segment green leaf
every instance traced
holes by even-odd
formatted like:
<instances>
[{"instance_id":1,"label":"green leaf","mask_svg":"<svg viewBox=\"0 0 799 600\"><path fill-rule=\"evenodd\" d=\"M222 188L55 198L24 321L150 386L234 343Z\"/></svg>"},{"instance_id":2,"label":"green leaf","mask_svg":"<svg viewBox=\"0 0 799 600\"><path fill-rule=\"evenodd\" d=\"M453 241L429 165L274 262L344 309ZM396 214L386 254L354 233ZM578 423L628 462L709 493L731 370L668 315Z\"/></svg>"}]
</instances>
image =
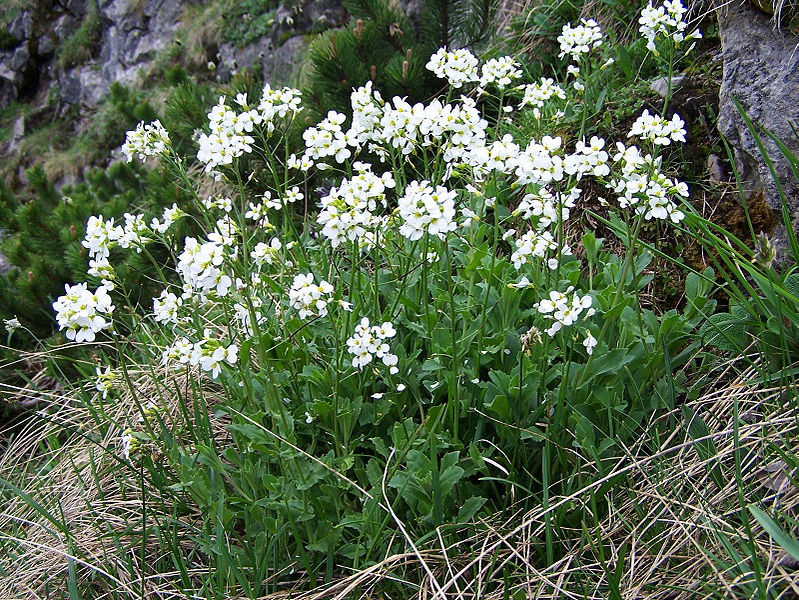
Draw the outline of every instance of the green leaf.
<instances>
[{"instance_id":1,"label":"green leaf","mask_svg":"<svg viewBox=\"0 0 799 600\"><path fill-rule=\"evenodd\" d=\"M773 519L757 506L750 504L747 508L764 529L774 541L778 545L794 559L799 561L799 542L785 533Z\"/></svg>"}]
</instances>

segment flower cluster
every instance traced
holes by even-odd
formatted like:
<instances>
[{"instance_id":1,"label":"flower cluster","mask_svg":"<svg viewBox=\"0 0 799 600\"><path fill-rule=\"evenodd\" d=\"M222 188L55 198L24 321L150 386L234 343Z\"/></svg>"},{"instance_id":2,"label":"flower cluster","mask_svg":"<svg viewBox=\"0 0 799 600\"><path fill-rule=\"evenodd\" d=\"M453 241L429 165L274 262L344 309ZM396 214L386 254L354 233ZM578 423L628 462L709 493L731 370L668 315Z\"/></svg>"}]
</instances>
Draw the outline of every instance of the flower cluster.
<instances>
[{"instance_id":1,"label":"flower cluster","mask_svg":"<svg viewBox=\"0 0 799 600\"><path fill-rule=\"evenodd\" d=\"M385 190L396 186L391 172L378 176L371 171L371 166L357 161L353 166L357 173L351 178L342 180L339 186L331 188L330 192L321 200L321 209L316 221L322 226L322 235L329 239L334 248L346 240L358 243L362 248L370 248L375 244L379 230L385 223L385 218L374 215L378 205L386 206Z\"/></svg>"},{"instance_id":2,"label":"flower cluster","mask_svg":"<svg viewBox=\"0 0 799 600\"><path fill-rule=\"evenodd\" d=\"M530 257L545 258L549 252L557 252L560 247L556 241L554 235L548 231L537 232L532 229L515 241L516 249L511 256L511 261L516 269L520 269L522 265L527 264ZM558 266L558 258L549 258L547 262L549 268L555 270ZM565 246L562 250L563 254L569 254L569 249Z\"/></svg>"},{"instance_id":3,"label":"flower cluster","mask_svg":"<svg viewBox=\"0 0 799 600\"><path fill-rule=\"evenodd\" d=\"M334 289L332 285L323 279L317 284L312 273L296 275L288 292L290 305L299 311L300 318L305 319L309 317L327 315L327 306L331 299Z\"/></svg>"},{"instance_id":4,"label":"flower cluster","mask_svg":"<svg viewBox=\"0 0 799 600\"><path fill-rule=\"evenodd\" d=\"M564 170L567 174L576 175L577 179L581 179L583 175L590 174L596 177L602 177L607 176L610 172L610 168L607 163L608 159L608 153L604 150L605 140L597 136L593 136L587 145L584 140L578 140L573 154L565 157L564 162Z\"/></svg>"},{"instance_id":5,"label":"flower cluster","mask_svg":"<svg viewBox=\"0 0 799 600\"><path fill-rule=\"evenodd\" d=\"M564 327L568 327L579 321L582 313L582 320L589 318L596 312L592 307L592 296L586 295L581 297L575 292L573 287L569 287L564 294L555 290L550 292L548 298L543 299L534 305L535 309L547 318L553 321L552 325L545 331L551 338Z\"/></svg>"},{"instance_id":6,"label":"flower cluster","mask_svg":"<svg viewBox=\"0 0 799 600\"><path fill-rule=\"evenodd\" d=\"M169 135L158 119L149 124L142 122L138 124L136 129L126 133L126 140L122 148L122 152L127 157L127 162L131 162L134 155L145 162L147 157L155 156L168 152L170 144Z\"/></svg>"},{"instance_id":7,"label":"flower cluster","mask_svg":"<svg viewBox=\"0 0 799 600\"><path fill-rule=\"evenodd\" d=\"M284 88L280 90L274 90L267 84L264 88L259 104L256 108L249 108L247 94L236 95L235 102L245 110L238 112L226 105L226 99L223 95L208 114L210 132L201 134L198 139L199 148L197 156L200 161L206 164L206 172L213 172L217 167L231 164L233 159L251 151L255 140L252 136L255 126L266 125L267 131L271 132L275 129L274 121L275 117L282 117L297 112L300 108L300 92L291 88Z\"/></svg>"},{"instance_id":8,"label":"flower cluster","mask_svg":"<svg viewBox=\"0 0 799 600\"><path fill-rule=\"evenodd\" d=\"M162 353L162 365L175 361L180 365L200 366L204 371L211 373L213 379L217 378L220 373L223 364L235 365L238 359L238 346L232 343L226 346L213 338L207 331L205 337L199 342L193 343L186 337L179 338Z\"/></svg>"},{"instance_id":9,"label":"flower cluster","mask_svg":"<svg viewBox=\"0 0 799 600\"><path fill-rule=\"evenodd\" d=\"M101 331L112 327L112 323L104 317L112 313L115 308L105 286L98 287L94 292L89 291L85 282L72 286L65 284L65 295L59 297L53 304L53 308L56 312L56 319L60 330L66 330L66 337L77 342L94 342L97 333Z\"/></svg>"},{"instance_id":10,"label":"flower cluster","mask_svg":"<svg viewBox=\"0 0 799 600\"><path fill-rule=\"evenodd\" d=\"M354 356L352 363L354 367L361 370L375 358L381 359L384 365L389 366L391 375L399 372L397 367L398 357L390 352L390 347L386 341L396 335L396 330L391 322L384 322L380 325L371 326L368 318L364 317L356 327L354 335L347 340L348 352Z\"/></svg>"},{"instance_id":11,"label":"flower cluster","mask_svg":"<svg viewBox=\"0 0 799 600\"><path fill-rule=\"evenodd\" d=\"M279 238L273 237L268 244L263 242L257 243L250 255L259 269L263 266L264 263L268 265L277 264L279 260L279 253L282 247L282 244Z\"/></svg>"},{"instance_id":12,"label":"flower cluster","mask_svg":"<svg viewBox=\"0 0 799 600\"><path fill-rule=\"evenodd\" d=\"M457 88L461 87L466 83L478 81L478 59L467 49L463 48L452 51L448 51L441 47L436 53L432 55L429 61L426 65L426 68L431 71L439 78L447 80L452 87Z\"/></svg>"},{"instance_id":13,"label":"flower cluster","mask_svg":"<svg viewBox=\"0 0 799 600\"><path fill-rule=\"evenodd\" d=\"M562 28L562 32L557 39L560 45L559 59L568 54L575 61L579 60L581 54L586 54L598 47L602 44L602 36L601 29L594 19L588 19L582 18L580 25L572 27L570 22Z\"/></svg>"},{"instance_id":14,"label":"flower cluster","mask_svg":"<svg viewBox=\"0 0 799 600\"><path fill-rule=\"evenodd\" d=\"M523 75L518 63L508 56L498 58L491 59L482 66L482 74L479 81L481 87L485 87L492 83L496 84L501 90L512 84L513 80L520 78Z\"/></svg>"},{"instance_id":15,"label":"flower cluster","mask_svg":"<svg viewBox=\"0 0 799 600\"><path fill-rule=\"evenodd\" d=\"M345 115L331 110L323 120L315 127L310 127L303 132L303 138L305 142L306 150L302 160L309 165L317 161L330 157L334 158L337 163L341 164L353 154L348 147L356 144L355 140L348 131L343 130L342 125L346 119Z\"/></svg>"},{"instance_id":16,"label":"flower cluster","mask_svg":"<svg viewBox=\"0 0 799 600\"><path fill-rule=\"evenodd\" d=\"M628 134L628 137L637 136L644 140L649 141L657 145L668 145L673 141L686 142L685 136L686 132L684 128L685 123L678 114L674 114L670 121L658 115L652 115L645 109L641 116L637 118Z\"/></svg>"},{"instance_id":17,"label":"flower cluster","mask_svg":"<svg viewBox=\"0 0 799 600\"><path fill-rule=\"evenodd\" d=\"M538 119L540 116L540 110L548 100L554 97L563 100L566 98L565 91L550 78L542 77L540 81L536 83L528 84L522 87L524 95L519 107L529 106L534 106L534 114Z\"/></svg>"},{"instance_id":18,"label":"flower cluster","mask_svg":"<svg viewBox=\"0 0 799 600\"><path fill-rule=\"evenodd\" d=\"M222 267L226 254L223 244L216 241L210 241L202 243L192 237L186 237L184 244L184 250L178 257L177 271L181 276L186 286L190 289L199 291L202 296L214 290L220 296L226 296L232 283L231 278L223 272Z\"/></svg>"},{"instance_id":19,"label":"flower cluster","mask_svg":"<svg viewBox=\"0 0 799 600\"><path fill-rule=\"evenodd\" d=\"M398 201L399 216L403 220L398 231L404 236L412 240L418 240L426 233L443 238L447 232L453 231L458 227L455 221L456 213L454 204L457 192L448 190L442 186L433 187L427 180L419 182L413 181L406 187L404 195Z\"/></svg>"},{"instance_id":20,"label":"flower cluster","mask_svg":"<svg viewBox=\"0 0 799 600\"><path fill-rule=\"evenodd\" d=\"M170 228L172 224L186 214L178 207L175 202L171 207L165 208L162 215L162 222L155 218L152 219L150 227L153 231L163 234Z\"/></svg>"},{"instance_id":21,"label":"flower cluster","mask_svg":"<svg viewBox=\"0 0 799 600\"><path fill-rule=\"evenodd\" d=\"M549 187L543 187L536 191L526 194L513 214L520 215L525 219L535 219L537 229L540 231L552 225L567 221L570 216L570 209L574 207L582 192L581 188L573 187L566 193L553 193Z\"/></svg>"},{"instance_id":22,"label":"flower cluster","mask_svg":"<svg viewBox=\"0 0 799 600\"><path fill-rule=\"evenodd\" d=\"M177 323L179 319L178 314L179 309L182 305L183 299L164 289L157 298L153 298L153 315L156 322L161 323Z\"/></svg>"},{"instance_id":23,"label":"flower cluster","mask_svg":"<svg viewBox=\"0 0 799 600\"><path fill-rule=\"evenodd\" d=\"M618 153L612 158L621 168L620 176L611 180L608 186L618 194L618 202L621 208L635 207L636 213L644 215L645 220L658 219L668 219L678 224L685 216L678 208L674 200L688 197L688 184L667 178L659 169L662 160L654 158L649 154L642 156L638 148L634 146L626 147L617 141Z\"/></svg>"},{"instance_id":24,"label":"flower cluster","mask_svg":"<svg viewBox=\"0 0 799 600\"><path fill-rule=\"evenodd\" d=\"M220 165L230 165L235 158L252 151L252 145L255 140L249 133L253 131L256 119L252 111L246 111L239 114L225 104L225 97L221 96L217 105L208 113L210 134L201 134L198 140L199 146L197 157L201 162L206 164L206 172L210 172Z\"/></svg>"},{"instance_id":25,"label":"flower cluster","mask_svg":"<svg viewBox=\"0 0 799 600\"><path fill-rule=\"evenodd\" d=\"M653 7L651 0L642 11L639 20L639 31L647 41L647 48L657 55L656 41L660 39L671 39L678 46L684 39L697 39L703 37L698 28L686 35L688 24L684 19L687 10L679 0L666 0L661 6Z\"/></svg>"}]
</instances>

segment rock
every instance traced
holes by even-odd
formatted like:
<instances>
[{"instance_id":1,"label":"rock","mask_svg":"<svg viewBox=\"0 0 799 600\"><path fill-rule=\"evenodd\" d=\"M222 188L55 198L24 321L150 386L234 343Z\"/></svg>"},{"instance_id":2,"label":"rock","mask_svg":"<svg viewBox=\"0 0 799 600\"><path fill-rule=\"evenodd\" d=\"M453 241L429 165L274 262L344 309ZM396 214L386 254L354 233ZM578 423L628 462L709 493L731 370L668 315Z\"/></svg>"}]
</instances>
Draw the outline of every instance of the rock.
<instances>
[{"instance_id":1,"label":"rock","mask_svg":"<svg viewBox=\"0 0 799 600\"><path fill-rule=\"evenodd\" d=\"M70 15L63 15L57 18L52 28L53 34L59 42L65 41L76 29L78 25L78 22L76 18Z\"/></svg>"},{"instance_id":2,"label":"rock","mask_svg":"<svg viewBox=\"0 0 799 600\"><path fill-rule=\"evenodd\" d=\"M110 82L103 77L101 71L93 65L83 67L80 71L80 78L82 102L87 107L94 108L98 106L107 93L110 87Z\"/></svg>"},{"instance_id":3,"label":"rock","mask_svg":"<svg viewBox=\"0 0 799 600\"><path fill-rule=\"evenodd\" d=\"M8 106L18 98L18 85L19 79L16 73L11 67L12 57L11 53L5 52L0 54L0 107Z\"/></svg>"},{"instance_id":4,"label":"rock","mask_svg":"<svg viewBox=\"0 0 799 600\"><path fill-rule=\"evenodd\" d=\"M248 45L241 49L237 48L234 44L224 43L219 46L218 54L217 75L220 81L225 82L229 80L233 73L245 68L263 64L267 54L272 52L273 48L272 42L269 36L262 36L253 43Z\"/></svg>"},{"instance_id":5,"label":"rock","mask_svg":"<svg viewBox=\"0 0 799 600\"><path fill-rule=\"evenodd\" d=\"M26 119L24 115L23 115L18 118L15 121L12 128L12 140L17 140L24 136L26 129Z\"/></svg>"},{"instance_id":6,"label":"rock","mask_svg":"<svg viewBox=\"0 0 799 600\"><path fill-rule=\"evenodd\" d=\"M41 57L48 58L54 55L55 49L55 43L53 39L49 34L45 34L38 39L36 49L36 53Z\"/></svg>"},{"instance_id":7,"label":"rock","mask_svg":"<svg viewBox=\"0 0 799 600\"><path fill-rule=\"evenodd\" d=\"M709 180L713 184L719 183L724 180L724 169L720 157L715 154L709 154L707 160L707 165Z\"/></svg>"},{"instance_id":8,"label":"rock","mask_svg":"<svg viewBox=\"0 0 799 600\"><path fill-rule=\"evenodd\" d=\"M22 71L26 66L30 58L30 54L26 45L22 45L15 49L11 61L11 69L16 72Z\"/></svg>"},{"instance_id":9,"label":"rock","mask_svg":"<svg viewBox=\"0 0 799 600\"><path fill-rule=\"evenodd\" d=\"M785 33L776 30L767 16L737 0L716 9L720 27L724 72L720 91L718 128L730 143L734 151L734 159L746 193L751 196L763 189L767 204L779 213L781 202L776 186L752 136L732 100L736 98L754 123L767 128L793 152L799 154L799 142L793 132L790 123L799 121L799 54L796 50L796 39ZM763 134L761 138L783 186L791 216L799 210L799 184L773 141ZM779 253L785 242L786 230L774 234Z\"/></svg>"},{"instance_id":10,"label":"rock","mask_svg":"<svg viewBox=\"0 0 799 600\"><path fill-rule=\"evenodd\" d=\"M267 53L263 60L262 71L263 82L281 83L285 83L291 80L295 68L300 62L306 46L303 36L296 36L290 38L271 52Z\"/></svg>"},{"instance_id":11,"label":"rock","mask_svg":"<svg viewBox=\"0 0 799 600\"><path fill-rule=\"evenodd\" d=\"M661 77L651 82L649 88L656 93L662 98L666 98L668 91L668 77ZM685 79L685 76L673 76L671 83L671 93L673 94L682 84Z\"/></svg>"},{"instance_id":12,"label":"rock","mask_svg":"<svg viewBox=\"0 0 799 600\"><path fill-rule=\"evenodd\" d=\"M29 39L31 37L33 21L31 11L27 10L22 10L10 23L8 27L8 32L12 38L20 41Z\"/></svg>"}]
</instances>

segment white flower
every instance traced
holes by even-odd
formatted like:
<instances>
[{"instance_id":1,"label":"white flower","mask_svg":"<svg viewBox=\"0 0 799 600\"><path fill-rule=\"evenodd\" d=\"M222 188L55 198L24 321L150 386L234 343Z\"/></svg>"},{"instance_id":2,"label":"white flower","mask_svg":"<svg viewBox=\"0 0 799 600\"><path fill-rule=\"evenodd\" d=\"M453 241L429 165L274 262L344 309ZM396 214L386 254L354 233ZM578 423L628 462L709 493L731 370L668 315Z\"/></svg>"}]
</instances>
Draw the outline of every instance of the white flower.
<instances>
[{"instance_id":1,"label":"white flower","mask_svg":"<svg viewBox=\"0 0 799 600\"><path fill-rule=\"evenodd\" d=\"M561 35L557 39L560 45L561 52L557 55L561 58L568 54L574 61L578 60L581 54L586 54L592 49L596 48L602 44L602 35L601 30L597 23L592 19L581 18L581 25L574 27L569 23L563 27Z\"/></svg>"},{"instance_id":2,"label":"white flower","mask_svg":"<svg viewBox=\"0 0 799 600\"><path fill-rule=\"evenodd\" d=\"M412 240L420 239L424 233L437 236L443 239L447 233L455 230L457 226L454 220L456 216L455 201L458 192L448 190L442 186L437 186L433 188L429 181L420 182L414 181L407 186L403 195L398 201L399 214L402 221L399 231L404 236Z\"/></svg>"},{"instance_id":3,"label":"white flower","mask_svg":"<svg viewBox=\"0 0 799 600\"><path fill-rule=\"evenodd\" d=\"M74 286L65 285L65 294L57 299L53 304L60 330L66 330L66 337L77 342L93 342L97 333L112 327L111 321L104 318L111 314L115 308L111 301L106 287L101 286L93 292L89 291L85 282Z\"/></svg>"},{"instance_id":4,"label":"white flower","mask_svg":"<svg viewBox=\"0 0 799 600\"><path fill-rule=\"evenodd\" d=\"M598 342L593 336L590 331L586 331L586 337L583 342L584 348L585 346L586 351L589 355L593 354L594 349Z\"/></svg>"},{"instance_id":5,"label":"white flower","mask_svg":"<svg viewBox=\"0 0 799 600\"><path fill-rule=\"evenodd\" d=\"M549 297L543 299L534 305L534 309L553 322L550 328L545 331L551 338L564 327L570 326L577 322L581 315L584 320L593 315L595 311L591 308L592 298L589 294L581 297L575 292L569 297L574 288L570 288L564 293L554 290L549 293Z\"/></svg>"},{"instance_id":6,"label":"white flower","mask_svg":"<svg viewBox=\"0 0 799 600\"><path fill-rule=\"evenodd\" d=\"M326 281L322 280L318 284L314 282L314 275L311 273L296 275L288 292L290 304L295 309L299 310L299 315L301 319L316 316L323 316L327 315L327 305L334 290L333 286Z\"/></svg>"},{"instance_id":7,"label":"white flower","mask_svg":"<svg viewBox=\"0 0 799 600\"><path fill-rule=\"evenodd\" d=\"M396 332L391 322L385 322L378 326L371 326L368 318L363 317L355 329L355 334L347 339L348 352L354 357L352 363L354 367L360 370L374 359L378 358L388 367L391 374L398 374L398 357L390 352L389 344L384 341L395 336Z\"/></svg>"},{"instance_id":8,"label":"white flower","mask_svg":"<svg viewBox=\"0 0 799 600\"><path fill-rule=\"evenodd\" d=\"M645 109L641 116L636 120L627 136L638 136L657 145L668 145L673 141L678 141L685 142L685 136L684 121L675 113L670 121L663 118L658 115L650 115L649 111Z\"/></svg>"},{"instance_id":9,"label":"white flower","mask_svg":"<svg viewBox=\"0 0 799 600\"><path fill-rule=\"evenodd\" d=\"M563 100L566 98L565 92L562 88L555 84L554 79L550 78L542 77L538 83L528 84L523 86L524 96L520 104L520 108L528 105L540 108L543 107L545 102L554 97Z\"/></svg>"},{"instance_id":10,"label":"white flower","mask_svg":"<svg viewBox=\"0 0 799 600\"><path fill-rule=\"evenodd\" d=\"M155 321L161 323L178 323L178 308L182 305L183 300L167 290L163 290L158 298L153 298L153 309Z\"/></svg>"},{"instance_id":11,"label":"white flower","mask_svg":"<svg viewBox=\"0 0 799 600\"><path fill-rule=\"evenodd\" d=\"M452 51L448 51L444 48L440 48L437 52L432 55L425 67L431 71L438 77L442 79L446 79L453 88L461 88L465 83L473 82L478 80L477 68L478 62L477 58L467 49L463 48Z\"/></svg>"},{"instance_id":12,"label":"white flower","mask_svg":"<svg viewBox=\"0 0 799 600\"><path fill-rule=\"evenodd\" d=\"M148 125L141 121L135 130L126 132L126 141L122 147L122 151L125 155L128 163L132 161L134 155L138 156L142 161L146 161L146 157L155 156L169 151L170 144L169 135L157 119Z\"/></svg>"},{"instance_id":13,"label":"white flower","mask_svg":"<svg viewBox=\"0 0 799 600\"><path fill-rule=\"evenodd\" d=\"M522 73L517 62L509 56L488 60L482 67L482 75L480 79L480 86L484 87L491 83L495 83L500 89L503 89L511 84L513 80L521 77Z\"/></svg>"},{"instance_id":14,"label":"white flower","mask_svg":"<svg viewBox=\"0 0 799 600\"><path fill-rule=\"evenodd\" d=\"M647 48L657 55L656 41L669 38L678 46L686 39L697 39L703 37L698 28L686 35L688 24L684 19L687 10L682 4L680 0L666 0L661 6L653 7L651 0L642 11L639 20L639 31L647 41Z\"/></svg>"},{"instance_id":15,"label":"white flower","mask_svg":"<svg viewBox=\"0 0 799 600\"><path fill-rule=\"evenodd\" d=\"M21 324L19 320L15 317L9 319L4 319L3 321L5 328L9 334L20 328L21 328Z\"/></svg>"}]
</instances>

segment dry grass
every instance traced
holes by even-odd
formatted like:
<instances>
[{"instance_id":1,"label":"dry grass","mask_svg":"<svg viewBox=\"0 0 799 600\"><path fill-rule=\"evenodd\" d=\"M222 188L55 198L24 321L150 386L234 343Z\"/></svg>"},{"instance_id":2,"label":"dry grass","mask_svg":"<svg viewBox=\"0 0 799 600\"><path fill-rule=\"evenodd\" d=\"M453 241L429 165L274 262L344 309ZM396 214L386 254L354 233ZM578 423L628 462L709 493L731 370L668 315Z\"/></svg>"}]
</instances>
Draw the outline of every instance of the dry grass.
<instances>
[{"instance_id":1,"label":"dry grass","mask_svg":"<svg viewBox=\"0 0 799 600\"><path fill-rule=\"evenodd\" d=\"M751 598L754 577L746 560L736 567L728 548L733 547L748 561L748 538L741 526L741 502L779 506L780 513L796 516L799 496L785 464L775 459L775 447L795 451L789 444L799 436L799 415L782 389L747 384L758 374L752 369L739 377L728 371L718 380L729 382L687 406L703 417L710 433L699 441L688 438L684 422L653 449L649 435L586 488L503 522L484 522L480 535L465 535L455 546L444 543L447 532L424 547L409 546L409 550L313 591L270 596L309 600L389 597L382 591L388 578L413 599L596 598L686 600L690 598ZM11 496L0 513L0 535L5 547L17 549L0 560L8 575L0 581L0 598L41 598L45 586L66 585L72 557L79 578L88 578L93 571L116 588L117 598L178 598L178 573L166 572L140 580L142 560L153 566L160 551L154 542L146 547L116 547L110 540L141 527L142 484L115 460L119 428L104 429L92 419L91 413L67 396L56 393L50 396L49 420L31 420L0 458L0 478L24 482L19 486L70 525L62 532L20 497ZM799 576L767 535L751 520L755 553L762 564L770 597L789 597L799 594ZM543 568L543 541L549 517L559 512L575 516L573 529L558 529L555 561ZM110 419L121 423L136 417L135 404L128 398L105 408ZM591 497L601 489L607 505L598 523L592 518ZM149 374L133 376L141 398L154 394ZM147 521L149 527L168 518L168 511L151 505ZM715 444L715 454L702 458L695 443L710 440ZM735 479L737 449L745 485L740 490ZM166 398L168 416L178 419L176 401ZM59 448L47 442L65 431L71 432ZM108 588L97 585L92 598L108 598ZM736 446L733 419L736 408L741 416ZM650 423L653 429L664 422L666 414ZM189 569L193 575L203 573L203 564ZM44 464L52 468L41 478Z\"/></svg>"},{"instance_id":2,"label":"dry grass","mask_svg":"<svg viewBox=\"0 0 799 600\"><path fill-rule=\"evenodd\" d=\"M174 587L164 584L180 574L165 573L141 581L142 563L157 559L162 550L152 534L144 551L139 545L142 522L142 498L165 498L147 481L142 481L129 466L120 461L120 436L125 424L137 424L140 411L137 405L158 398L164 399L162 416L165 422L180 422L178 394L165 395L165 386L156 391L151 373L130 373L139 398L138 404L130 393L122 392L119 401L105 402L96 394L91 401L95 409L105 414L103 420L68 393L48 393L40 410L12 437L0 459L0 479L10 482L39 504L39 509L15 490L8 494L0 514L0 566L7 576L0 578L0 598L40 598L47 590L66 590L71 565L78 579L97 579L91 598L106 598L111 590L137 598L168 598L178 595ZM172 519L171 505L151 503L146 506L146 527L172 526L186 540L185 530L191 527L193 515ZM184 398L190 387L190 380L184 378L175 384ZM218 424L220 437L225 434L222 425ZM186 553L193 548L186 544Z\"/></svg>"}]
</instances>

